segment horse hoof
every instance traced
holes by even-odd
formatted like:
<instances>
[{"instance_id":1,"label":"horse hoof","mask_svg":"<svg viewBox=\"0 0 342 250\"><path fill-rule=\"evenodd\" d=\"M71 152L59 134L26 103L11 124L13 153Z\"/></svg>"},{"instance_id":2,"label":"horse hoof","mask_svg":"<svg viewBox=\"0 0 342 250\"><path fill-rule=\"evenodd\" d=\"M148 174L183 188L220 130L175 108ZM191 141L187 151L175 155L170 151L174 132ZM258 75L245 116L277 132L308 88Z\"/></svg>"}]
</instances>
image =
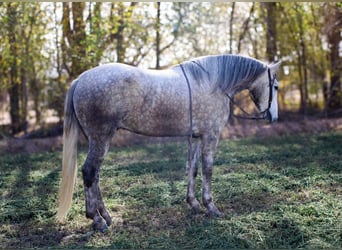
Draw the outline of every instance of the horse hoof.
<instances>
[{"instance_id":1,"label":"horse hoof","mask_svg":"<svg viewBox=\"0 0 342 250\"><path fill-rule=\"evenodd\" d=\"M106 217L108 218L105 218L106 223L108 227L112 224L112 220L111 217Z\"/></svg>"},{"instance_id":2,"label":"horse hoof","mask_svg":"<svg viewBox=\"0 0 342 250\"><path fill-rule=\"evenodd\" d=\"M192 206L191 209L191 213L194 214L199 214L200 212L200 206L199 205L197 206Z\"/></svg>"},{"instance_id":3,"label":"horse hoof","mask_svg":"<svg viewBox=\"0 0 342 250\"><path fill-rule=\"evenodd\" d=\"M108 231L108 227L105 221L103 220L99 221L97 221L93 223L93 230L95 231L104 232Z\"/></svg>"},{"instance_id":4,"label":"horse hoof","mask_svg":"<svg viewBox=\"0 0 342 250\"><path fill-rule=\"evenodd\" d=\"M112 224L112 220L109 214L107 213L103 215L102 214L103 219L104 219L106 224L108 227Z\"/></svg>"},{"instance_id":5,"label":"horse hoof","mask_svg":"<svg viewBox=\"0 0 342 250\"><path fill-rule=\"evenodd\" d=\"M218 210L210 210L206 212L206 217L215 218L219 218L223 217L224 214Z\"/></svg>"}]
</instances>

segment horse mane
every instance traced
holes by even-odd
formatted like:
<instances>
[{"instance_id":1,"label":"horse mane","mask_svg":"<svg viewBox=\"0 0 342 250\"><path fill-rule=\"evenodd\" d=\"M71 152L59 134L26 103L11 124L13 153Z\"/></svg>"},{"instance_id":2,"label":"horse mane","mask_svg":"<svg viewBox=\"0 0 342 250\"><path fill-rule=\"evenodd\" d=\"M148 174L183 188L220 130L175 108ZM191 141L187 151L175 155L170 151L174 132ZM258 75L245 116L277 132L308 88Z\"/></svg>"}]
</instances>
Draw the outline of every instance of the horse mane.
<instances>
[{"instance_id":1,"label":"horse mane","mask_svg":"<svg viewBox=\"0 0 342 250\"><path fill-rule=\"evenodd\" d=\"M242 86L252 82L260 75L267 70L267 65L260 61L255 59L238 55L219 55L217 56L210 56L200 57L187 62L183 63L185 70L195 79L198 84L205 82L213 84L214 89L219 88L224 92L236 92L249 86Z\"/></svg>"}]
</instances>

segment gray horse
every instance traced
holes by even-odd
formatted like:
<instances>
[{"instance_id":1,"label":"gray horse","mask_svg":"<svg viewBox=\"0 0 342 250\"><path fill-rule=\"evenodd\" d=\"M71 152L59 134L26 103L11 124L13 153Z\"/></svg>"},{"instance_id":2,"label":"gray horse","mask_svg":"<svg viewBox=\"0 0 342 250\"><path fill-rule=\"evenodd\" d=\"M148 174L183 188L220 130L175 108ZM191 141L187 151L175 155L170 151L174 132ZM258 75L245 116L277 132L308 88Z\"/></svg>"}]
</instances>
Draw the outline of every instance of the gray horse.
<instances>
[{"instance_id":1,"label":"gray horse","mask_svg":"<svg viewBox=\"0 0 342 250\"><path fill-rule=\"evenodd\" d=\"M64 221L71 205L76 173L77 137L81 130L90 142L87 157L82 169L85 190L86 216L93 220L93 227L97 230L106 229L111 223L111 218L105 207L99 186L100 172L100 167L108 150L112 138L118 129L123 129L149 136L189 136L189 158L187 162L188 184L186 200L194 212L199 212L200 204L195 196L195 180L197 173L199 156L202 160L202 200L208 215L215 216L223 215L214 204L211 192L211 183L214 155L218 144L221 131L226 124L230 113L229 104L235 94L247 88L255 104L264 117L271 122L276 121L278 117L277 96L278 83L275 77L280 63L267 65L255 59L239 56L227 55L201 57L182 63L166 70L147 70L117 63L102 65L89 70L80 75L72 84L66 96L63 142L63 157L62 178L59 196L59 205L57 216L60 221Z\"/></svg>"}]
</instances>

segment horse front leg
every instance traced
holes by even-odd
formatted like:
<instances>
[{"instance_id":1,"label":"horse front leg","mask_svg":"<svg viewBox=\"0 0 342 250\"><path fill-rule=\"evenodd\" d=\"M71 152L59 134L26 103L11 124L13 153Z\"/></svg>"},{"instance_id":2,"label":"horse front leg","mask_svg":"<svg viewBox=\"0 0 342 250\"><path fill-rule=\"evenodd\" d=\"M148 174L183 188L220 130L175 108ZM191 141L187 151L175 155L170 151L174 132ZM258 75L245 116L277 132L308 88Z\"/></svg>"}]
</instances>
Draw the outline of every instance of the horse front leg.
<instances>
[{"instance_id":1,"label":"horse front leg","mask_svg":"<svg viewBox=\"0 0 342 250\"><path fill-rule=\"evenodd\" d=\"M195 193L195 180L197 176L198 170L198 163L200 152L200 140L198 139L193 138L193 141L191 146L191 150L190 154L191 162L187 161L186 169L186 173L188 177L188 184L186 200L189 205L190 205L192 212L197 213L200 211L200 204L196 198ZM190 146L190 141L189 144Z\"/></svg>"},{"instance_id":2,"label":"horse front leg","mask_svg":"<svg viewBox=\"0 0 342 250\"><path fill-rule=\"evenodd\" d=\"M219 135L213 135L209 136L204 136L202 141L203 145L202 146L202 197L203 205L206 207L208 216L221 217L223 214L218 210L213 201L212 193L211 188L211 184L213 169L213 162L214 156L217 146L219 139Z\"/></svg>"},{"instance_id":3,"label":"horse front leg","mask_svg":"<svg viewBox=\"0 0 342 250\"><path fill-rule=\"evenodd\" d=\"M82 171L84 183L85 192L86 212L86 217L93 220L93 226L94 230L98 230L102 231L106 230L111 223L111 218L105 207L102 197L99 185L100 167L103 161L109 147L109 143L90 143L89 150L85 164L83 166Z\"/></svg>"}]
</instances>

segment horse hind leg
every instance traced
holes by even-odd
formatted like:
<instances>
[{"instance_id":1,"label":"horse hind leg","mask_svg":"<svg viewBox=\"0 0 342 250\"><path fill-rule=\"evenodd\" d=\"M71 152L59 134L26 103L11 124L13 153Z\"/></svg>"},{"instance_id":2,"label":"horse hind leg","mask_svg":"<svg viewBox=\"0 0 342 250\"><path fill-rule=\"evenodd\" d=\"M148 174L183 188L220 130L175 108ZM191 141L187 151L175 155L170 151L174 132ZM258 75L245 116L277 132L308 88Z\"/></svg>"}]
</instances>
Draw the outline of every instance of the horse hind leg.
<instances>
[{"instance_id":1,"label":"horse hind leg","mask_svg":"<svg viewBox=\"0 0 342 250\"><path fill-rule=\"evenodd\" d=\"M99 185L100 169L101 164L102 164L109 147L110 137L105 138L107 139L90 139L89 144L89 149L88 153L87 158L82 168L83 179L84 183L85 192L86 212L86 217L93 220L93 226L94 230L99 230L101 231L106 230L111 223L111 218L108 212L105 207L102 197Z\"/></svg>"}]
</instances>

